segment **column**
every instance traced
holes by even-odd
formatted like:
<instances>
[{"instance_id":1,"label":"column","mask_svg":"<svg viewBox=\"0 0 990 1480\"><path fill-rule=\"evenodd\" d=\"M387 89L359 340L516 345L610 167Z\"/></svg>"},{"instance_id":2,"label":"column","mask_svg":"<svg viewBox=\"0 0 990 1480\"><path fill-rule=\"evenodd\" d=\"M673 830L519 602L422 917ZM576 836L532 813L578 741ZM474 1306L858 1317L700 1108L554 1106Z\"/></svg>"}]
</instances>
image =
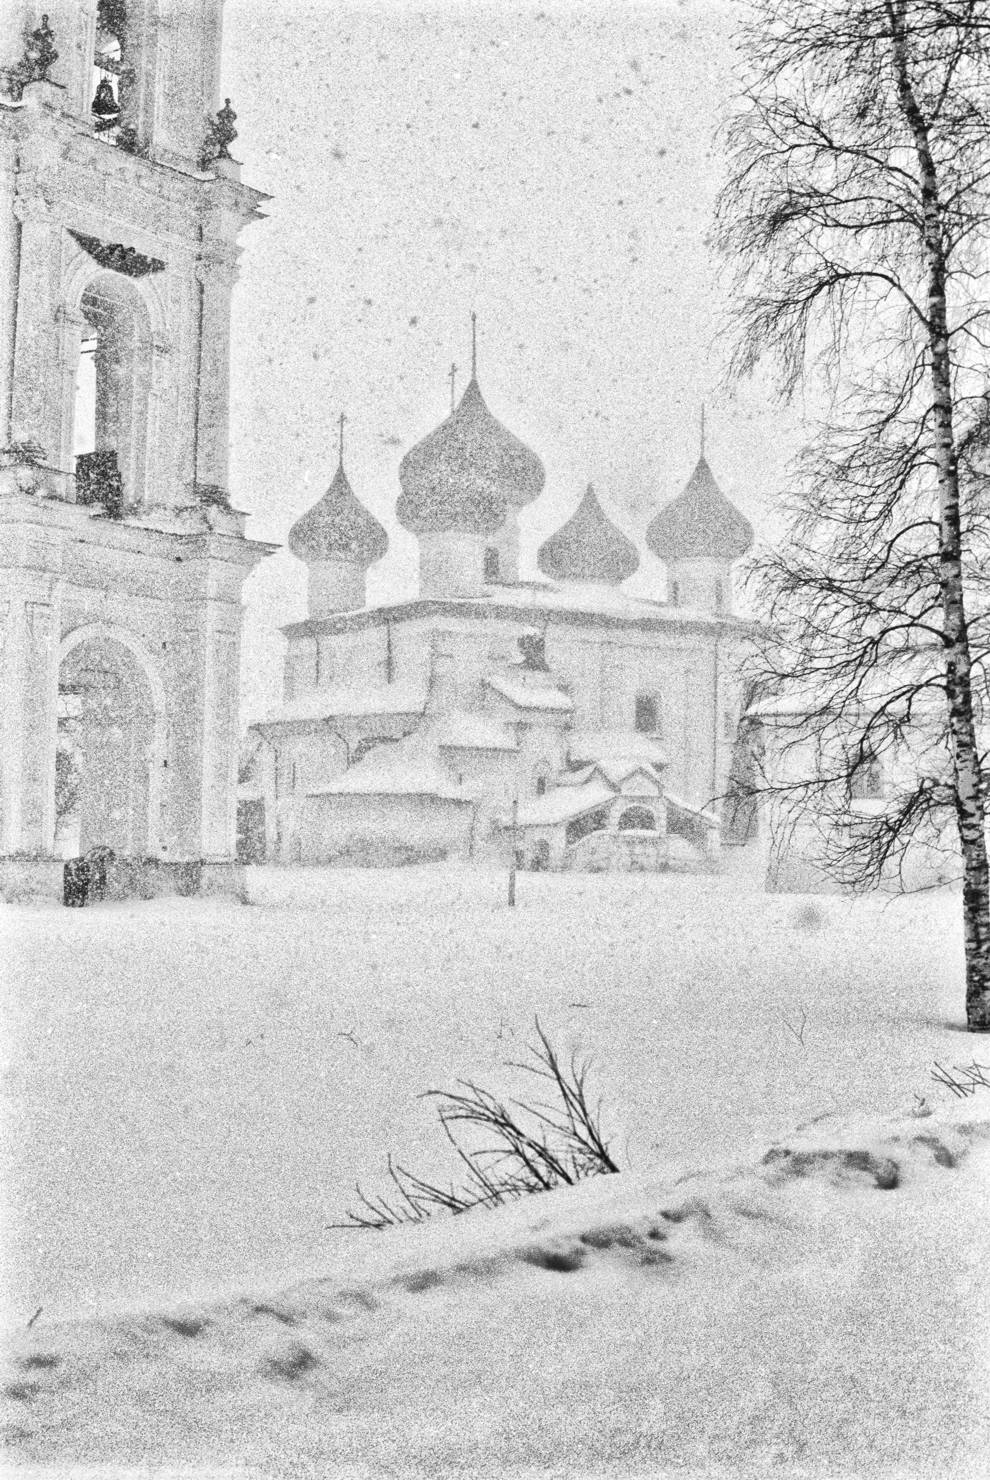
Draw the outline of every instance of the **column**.
<instances>
[{"instance_id":1,"label":"column","mask_svg":"<svg viewBox=\"0 0 990 1480\"><path fill-rule=\"evenodd\" d=\"M230 862L236 855L236 819L240 658L239 632L217 624L227 618L227 612L217 612L212 603L205 620L207 634L203 685L201 856L207 862Z\"/></svg>"},{"instance_id":2,"label":"column","mask_svg":"<svg viewBox=\"0 0 990 1480\"><path fill-rule=\"evenodd\" d=\"M236 784L239 734L239 607L221 599L190 601L181 627L176 631L172 654L174 710L170 736L170 763L166 785L168 822L167 835L163 840L169 857L210 862L231 861L236 853Z\"/></svg>"},{"instance_id":3,"label":"column","mask_svg":"<svg viewBox=\"0 0 990 1480\"><path fill-rule=\"evenodd\" d=\"M48 462L75 476L75 439L76 435L75 412L77 377L82 336L86 323L83 313L60 307L57 313L61 403L60 422L61 437L59 446L45 446ZM74 489L74 483L68 486Z\"/></svg>"}]
</instances>

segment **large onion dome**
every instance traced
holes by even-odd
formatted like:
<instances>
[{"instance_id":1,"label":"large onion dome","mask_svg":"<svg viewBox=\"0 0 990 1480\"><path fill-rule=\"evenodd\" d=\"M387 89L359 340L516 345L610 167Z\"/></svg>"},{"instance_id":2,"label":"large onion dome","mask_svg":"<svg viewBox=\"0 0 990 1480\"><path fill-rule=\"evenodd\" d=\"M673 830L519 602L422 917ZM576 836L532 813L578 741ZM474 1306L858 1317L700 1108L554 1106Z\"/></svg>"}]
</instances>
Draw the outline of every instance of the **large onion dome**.
<instances>
[{"instance_id":1,"label":"large onion dome","mask_svg":"<svg viewBox=\"0 0 990 1480\"><path fill-rule=\"evenodd\" d=\"M396 511L400 523L415 533L454 531L492 534L504 521L508 507L521 507L537 497L543 487L546 475L540 459L494 417L487 407L474 375L452 415L407 453L399 467L401 490Z\"/></svg>"},{"instance_id":2,"label":"large onion dome","mask_svg":"<svg viewBox=\"0 0 990 1480\"><path fill-rule=\"evenodd\" d=\"M750 523L722 493L703 453L688 483L681 494L660 510L648 526L646 540L649 549L665 562L706 557L734 562L753 545L754 532Z\"/></svg>"},{"instance_id":3,"label":"large onion dome","mask_svg":"<svg viewBox=\"0 0 990 1480\"><path fill-rule=\"evenodd\" d=\"M321 499L299 518L289 531L288 544L292 553L307 563L323 561L346 561L358 566L368 567L386 553L388 540L385 529L355 495L345 474L341 460L331 484Z\"/></svg>"},{"instance_id":4,"label":"large onion dome","mask_svg":"<svg viewBox=\"0 0 990 1480\"><path fill-rule=\"evenodd\" d=\"M639 556L635 546L606 516L590 484L576 511L565 524L540 547L537 557L539 568L543 573L556 580L571 580L617 584L630 577L639 565Z\"/></svg>"}]
</instances>

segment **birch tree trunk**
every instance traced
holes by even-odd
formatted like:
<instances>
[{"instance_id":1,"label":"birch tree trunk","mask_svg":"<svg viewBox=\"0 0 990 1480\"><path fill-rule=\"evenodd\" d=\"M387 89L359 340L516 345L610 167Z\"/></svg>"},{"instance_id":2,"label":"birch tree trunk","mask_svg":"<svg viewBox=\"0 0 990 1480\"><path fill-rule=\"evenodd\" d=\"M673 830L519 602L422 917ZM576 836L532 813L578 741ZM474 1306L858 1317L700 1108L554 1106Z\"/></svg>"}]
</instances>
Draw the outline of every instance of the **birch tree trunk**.
<instances>
[{"instance_id":1,"label":"birch tree trunk","mask_svg":"<svg viewBox=\"0 0 990 1480\"><path fill-rule=\"evenodd\" d=\"M953 393L946 295L945 212L927 124L912 84L906 22L907 0L888 0L898 100L913 137L919 167L923 213L923 248L927 274L927 325L939 506L938 563L946 673L946 692L954 774L955 813L963 862L963 893L967 1027L972 1032L990 1032L990 864L988 860L983 780L973 703L971 654L966 617L959 479L953 424Z\"/></svg>"}]
</instances>

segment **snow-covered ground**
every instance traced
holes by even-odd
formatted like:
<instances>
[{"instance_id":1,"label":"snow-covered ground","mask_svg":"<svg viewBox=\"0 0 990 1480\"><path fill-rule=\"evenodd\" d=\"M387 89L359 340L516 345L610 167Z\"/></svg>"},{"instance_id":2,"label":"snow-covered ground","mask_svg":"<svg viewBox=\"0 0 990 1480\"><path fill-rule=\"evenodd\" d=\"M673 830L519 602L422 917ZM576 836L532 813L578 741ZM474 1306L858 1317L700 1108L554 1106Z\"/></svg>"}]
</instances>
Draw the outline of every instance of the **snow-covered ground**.
<instances>
[{"instance_id":1,"label":"snow-covered ground","mask_svg":"<svg viewBox=\"0 0 990 1480\"><path fill-rule=\"evenodd\" d=\"M4 909L5 1317L17 1334L7 1384L7 1431L19 1463L216 1467L252 1475L854 1476L971 1480L990 1474L986 1350L990 1091L956 1107L934 1092L931 1064L967 1062L982 1043L962 1033L958 897L815 901L750 893L730 881L695 878L520 875L518 909L504 907L504 880L488 872L429 870L255 872L251 907L173 900L77 911ZM425 1091L467 1076L506 1094L531 1088L503 1062L522 1055L536 1014L560 1048L589 1050L615 1152L631 1171L504 1209L381 1235L330 1231L357 1180L379 1186L387 1150L418 1171L450 1167ZM762 1158L772 1142L816 1155Z\"/></svg>"}]
</instances>

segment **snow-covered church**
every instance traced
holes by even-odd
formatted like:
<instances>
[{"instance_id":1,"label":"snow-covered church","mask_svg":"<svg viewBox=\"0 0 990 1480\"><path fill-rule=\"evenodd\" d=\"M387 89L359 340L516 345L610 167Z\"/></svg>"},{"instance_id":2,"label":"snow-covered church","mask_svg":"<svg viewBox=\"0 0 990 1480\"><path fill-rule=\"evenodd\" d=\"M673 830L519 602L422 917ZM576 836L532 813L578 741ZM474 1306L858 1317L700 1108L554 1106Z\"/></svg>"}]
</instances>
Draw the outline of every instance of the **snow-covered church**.
<instances>
[{"instance_id":1,"label":"snow-covered church","mask_svg":"<svg viewBox=\"0 0 990 1480\"><path fill-rule=\"evenodd\" d=\"M326 494L292 526L288 547L308 569L308 616L284 629L288 641L283 703L253 729L239 808L241 857L294 863L375 862L516 854L523 867L598 870L714 867L722 837L720 800L728 784L741 700L741 660L750 626L733 612L733 565L752 544L753 528L720 490L703 453L682 494L658 510L646 530L646 545L667 567L667 591L647 600L623 588L640 563L637 547L588 488L572 516L538 547L539 581L520 580L519 515L544 489L544 465L490 412L474 373L454 411L401 459L396 517L419 541L418 596L392 604L366 604L367 572L387 551L387 532L357 498L341 461Z\"/></svg>"}]
</instances>

